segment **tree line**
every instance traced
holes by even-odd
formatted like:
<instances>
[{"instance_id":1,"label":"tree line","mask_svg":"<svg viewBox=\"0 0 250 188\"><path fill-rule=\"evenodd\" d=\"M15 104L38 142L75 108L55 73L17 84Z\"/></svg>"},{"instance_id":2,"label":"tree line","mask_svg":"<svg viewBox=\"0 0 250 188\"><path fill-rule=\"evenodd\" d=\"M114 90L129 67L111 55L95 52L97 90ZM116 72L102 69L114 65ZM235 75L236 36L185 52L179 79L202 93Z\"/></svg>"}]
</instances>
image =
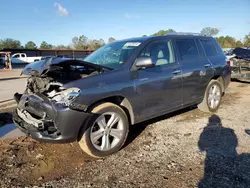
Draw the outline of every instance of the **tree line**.
<instances>
[{"instance_id":1,"label":"tree line","mask_svg":"<svg viewBox=\"0 0 250 188\"><path fill-rule=\"evenodd\" d=\"M83 35L80 35L82 36L72 38L72 43L69 45L62 45L64 44L58 45L53 45L43 40L39 47L33 41L29 41L23 46L19 40L8 38L0 40L0 49L67 49L86 50L95 50L105 44L105 41L102 39L97 40L97 39L92 40ZM116 40L112 37L111 36L108 40L109 43L113 42Z\"/></svg>"},{"instance_id":2,"label":"tree line","mask_svg":"<svg viewBox=\"0 0 250 188\"><path fill-rule=\"evenodd\" d=\"M88 39L86 36L82 35L78 37L73 37L70 45L56 45L50 44L45 41L44 41L38 46L32 41L28 41L23 47L19 40L17 40L9 38L0 40L0 49L8 48L12 49L16 48L19 49L23 48L30 49L66 49L87 50L95 50L104 45L105 45L105 41L102 39ZM215 37L222 47L223 48L230 48L239 47L250 46L250 32L244 36L243 40L237 40L233 37L229 36L225 36ZM219 29L215 28L207 27L201 30L199 34L215 36L219 34ZM167 34L173 32L177 32L173 29L168 29L166 30L161 30L151 35L152 36L159 36ZM113 43L116 39L112 37L108 38L108 43ZM143 35L144 38L147 35Z\"/></svg>"}]
</instances>

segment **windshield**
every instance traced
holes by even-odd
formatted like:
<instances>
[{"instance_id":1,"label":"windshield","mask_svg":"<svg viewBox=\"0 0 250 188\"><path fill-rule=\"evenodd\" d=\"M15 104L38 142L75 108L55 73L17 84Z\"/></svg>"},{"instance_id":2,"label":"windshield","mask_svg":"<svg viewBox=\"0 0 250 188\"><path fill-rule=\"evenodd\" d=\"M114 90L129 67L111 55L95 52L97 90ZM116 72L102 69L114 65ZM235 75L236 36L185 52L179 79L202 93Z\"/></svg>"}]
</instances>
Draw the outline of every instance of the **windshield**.
<instances>
[{"instance_id":1,"label":"windshield","mask_svg":"<svg viewBox=\"0 0 250 188\"><path fill-rule=\"evenodd\" d=\"M100 48L85 58L84 61L114 69L119 68L122 64L126 62L127 60L138 46L142 43L138 41L134 41L130 42L126 41L127 42L121 41L123 42L116 42L108 44Z\"/></svg>"}]
</instances>

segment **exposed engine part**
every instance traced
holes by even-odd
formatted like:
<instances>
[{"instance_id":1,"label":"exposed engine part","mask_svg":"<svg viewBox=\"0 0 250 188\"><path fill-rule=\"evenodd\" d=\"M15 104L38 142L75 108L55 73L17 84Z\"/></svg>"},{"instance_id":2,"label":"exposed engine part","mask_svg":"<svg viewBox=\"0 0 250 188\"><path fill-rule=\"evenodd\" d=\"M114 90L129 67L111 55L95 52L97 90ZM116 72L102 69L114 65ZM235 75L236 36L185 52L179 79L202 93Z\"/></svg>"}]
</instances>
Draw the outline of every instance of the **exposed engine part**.
<instances>
[{"instance_id":1,"label":"exposed engine part","mask_svg":"<svg viewBox=\"0 0 250 188\"><path fill-rule=\"evenodd\" d=\"M27 66L24 70L24 74L32 75L27 79L27 86L25 94L34 94L42 98L46 101L47 100L52 102L57 105L64 107L69 107L73 101L81 92L79 88L72 88L66 89L62 86L69 82L87 77L96 75L101 74L105 71L111 70L110 69L97 65L86 62L83 62L75 60L68 60L58 63L47 60L48 61L34 63ZM41 117L40 111L33 111L37 109L30 109L26 111ZM80 104L72 104L71 107L78 110L84 109L86 108L78 105ZM20 96L16 94L15 98L19 103Z\"/></svg>"},{"instance_id":2,"label":"exposed engine part","mask_svg":"<svg viewBox=\"0 0 250 188\"><path fill-rule=\"evenodd\" d=\"M42 93L46 95L44 96L53 97L55 94L55 92L61 92L60 87L61 87L66 83L72 81L90 76L92 76L101 73L98 71L92 71L94 70L89 71L89 74L86 74L86 71L82 74L76 70L69 70L59 69L61 70L57 70L49 72L48 71L48 75L38 76L32 76L28 78L27 83L27 91L29 94L36 93ZM64 72L67 71L69 72Z\"/></svg>"},{"instance_id":3,"label":"exposed engine part","mask_svg":"<svg viewBox=\"0 0 250 188\"><path fill-rule=\"evenodd\" d=\"M52 82L48 83L48 84L46 88L47 92L49 90L51 86L54 86L59 87L63 86L63 84L58 82Z\"/></svg>"},{"instance_id":4,"label":"exposed engine part","mask_svg":"<svg viewBox=\"0 0 250 188\"><path fill-rule=\"evenodd\" d=\"M41 93L48 90L48 87L51 81L53 81L53 79L49 77L41 78L42 77L37 77L31 76L33 77L28 78L27 83L27 90L28 88L29 92L34 93L40 92Z\"/></svg>"}]
</instances>

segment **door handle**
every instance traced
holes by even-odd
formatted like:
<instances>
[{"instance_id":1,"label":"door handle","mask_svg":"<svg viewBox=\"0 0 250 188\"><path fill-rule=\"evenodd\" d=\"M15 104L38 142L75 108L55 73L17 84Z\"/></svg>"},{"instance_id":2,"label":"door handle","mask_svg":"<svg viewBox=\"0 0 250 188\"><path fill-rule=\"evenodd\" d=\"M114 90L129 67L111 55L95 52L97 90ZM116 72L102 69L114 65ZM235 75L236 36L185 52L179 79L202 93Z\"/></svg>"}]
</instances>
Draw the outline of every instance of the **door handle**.
<instances>
[{"instance_id":1,"label":"door handle","mask_svg":"<svg viewBox=\"0 0 250 188\"><path fill-rule=\"evenodd\" d=\"M179 69L177 69L173 71L172 74L180 74L181 72L181 70Z\"/></svg>"},{"instance_id":2,"label":"door handle","mask_svg":"<svg viewBox=\"0 0 250 188\"><path fill-rule=\"evenodd\" d=\"M207 68L211 67L211 64L209 63L207 64L205 64L204 67Z\"/></svg>"}]
</instances>

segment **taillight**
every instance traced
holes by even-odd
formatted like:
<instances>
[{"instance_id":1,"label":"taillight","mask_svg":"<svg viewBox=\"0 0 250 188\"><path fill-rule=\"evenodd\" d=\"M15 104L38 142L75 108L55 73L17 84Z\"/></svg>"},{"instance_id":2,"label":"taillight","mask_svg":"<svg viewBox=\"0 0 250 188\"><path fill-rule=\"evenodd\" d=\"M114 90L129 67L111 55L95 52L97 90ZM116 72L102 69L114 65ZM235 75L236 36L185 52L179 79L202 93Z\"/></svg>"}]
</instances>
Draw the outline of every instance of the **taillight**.
<instances>
[{"instance_id":1,"label":"taillight","mask_svg":"<svg viewBox=\"0 0 250 188\"><path fill-rule=\"evenodd\" d=\"M231 63L232 62L228 61L225 63L230 67L231 67Z\"/></svg>"}]
</instances>

